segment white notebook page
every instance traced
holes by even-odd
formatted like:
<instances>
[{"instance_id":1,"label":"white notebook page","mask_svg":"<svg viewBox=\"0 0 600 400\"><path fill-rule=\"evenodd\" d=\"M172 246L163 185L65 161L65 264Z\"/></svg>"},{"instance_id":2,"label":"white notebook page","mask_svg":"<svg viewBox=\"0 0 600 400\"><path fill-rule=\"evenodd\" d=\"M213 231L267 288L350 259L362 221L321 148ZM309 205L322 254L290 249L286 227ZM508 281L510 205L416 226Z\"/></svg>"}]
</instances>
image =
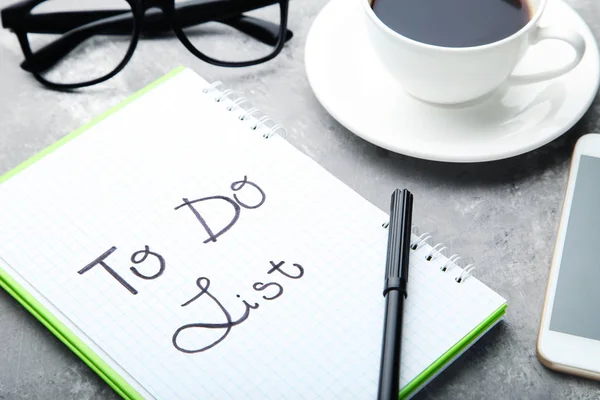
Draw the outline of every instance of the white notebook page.
<instances>
[{"instance_id":1,"label":"white notebook page","mask_svg":"<svg viewBox=\"0 0 600 400\"><path fill-rule=\"evenodd\" d=\"M384 306L382 293L388 232L380 226L388 217L278 136L264 139L259 131L250 130L251 121L239 121L237 113L214 101L215 94L201 92L209 84L187 69L154 89L0 186L0 257L10 271L39 294L67 325L85 333L86 341L137 388L158 399L229 398L372 398L376 396ZM498 308L505 300L473 277L457 285L458 266L444 273L439 270L443 257L427 262L424 257L432 247L424 246L411 254L411 266L403 332L401 382L404 386Z\"/></svg>"}]
</instances>

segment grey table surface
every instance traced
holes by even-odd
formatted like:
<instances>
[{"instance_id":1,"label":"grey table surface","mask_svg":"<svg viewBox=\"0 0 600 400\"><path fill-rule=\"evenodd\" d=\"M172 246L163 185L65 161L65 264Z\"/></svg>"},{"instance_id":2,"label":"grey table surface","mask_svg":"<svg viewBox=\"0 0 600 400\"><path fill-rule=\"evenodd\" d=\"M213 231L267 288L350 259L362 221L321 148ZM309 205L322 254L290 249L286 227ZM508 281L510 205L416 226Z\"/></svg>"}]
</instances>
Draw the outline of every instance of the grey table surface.
<instances>
[{"instance_id":1,"label":"grey table surface","mask_svg":"<svg viewBox=\"0 0 600 400\"><path fill-rule=\"evenodd\" d=\"M258 107L287 127L289 141L381 209L387 210L390 192L396 187L410 187L416 198L414 222L479 265L476 276L509 300L507 318L422 391L417 398L429 399L448 398L554 399L563 398L577 399L600 398L600 383L553 372L542 366L537 359L535 347L542 304L572 149L576 140L583 134L600 130L600 98L596 97L594 104L575 126L555 141L527 154L502 161L477 164L455 164L424 161L385 151L358 138L335 121L318 102L311 89L304 70L304 44L312 22L327 1L306 0L291 2L290 27L296 35L274 62L243 69L227 69L210 66L193 57L176 39L168 37L141 42L132 60L125 70L105 84L71 93L56 92L45 89L19 67L22 57L16 38L7 30L0 31L0 174L9 170L98 114L177 66L188 65L209 80L221 80L241 91ZM0 399L117 399L118 395L9 295L0 290ZM570 4L582 15L596 36L600 39L600 3L596 0L569 0ZM0 8L12 2L0 0Z\"/></svg>"}]
</instances>

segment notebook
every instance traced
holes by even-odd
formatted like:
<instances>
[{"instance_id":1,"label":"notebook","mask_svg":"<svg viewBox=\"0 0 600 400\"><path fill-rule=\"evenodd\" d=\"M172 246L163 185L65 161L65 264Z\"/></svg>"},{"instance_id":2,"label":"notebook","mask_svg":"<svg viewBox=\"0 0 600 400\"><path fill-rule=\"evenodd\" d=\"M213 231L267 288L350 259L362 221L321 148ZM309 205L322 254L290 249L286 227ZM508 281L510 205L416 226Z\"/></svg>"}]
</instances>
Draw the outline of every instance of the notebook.
<instances>
[{"instance_id":1,"label":"notebook","mask_svg":"<svg viewBox=\"0 0 600 400\"><path fill-rule=\"evenodd\" d=\"M384 312L383 284L386 254L388 213L374 206L285 140L285 129L248 105L241 95L218 82L209 83L190 68L178 68L0 178L0 284L125 399L291 399L376 398ZM426 234L414 231L410 261L410 274L404 312L401 363L401 398L411 397L505 316L506 300L474 276L473 271Z\"/></svg>"}]
</instances>

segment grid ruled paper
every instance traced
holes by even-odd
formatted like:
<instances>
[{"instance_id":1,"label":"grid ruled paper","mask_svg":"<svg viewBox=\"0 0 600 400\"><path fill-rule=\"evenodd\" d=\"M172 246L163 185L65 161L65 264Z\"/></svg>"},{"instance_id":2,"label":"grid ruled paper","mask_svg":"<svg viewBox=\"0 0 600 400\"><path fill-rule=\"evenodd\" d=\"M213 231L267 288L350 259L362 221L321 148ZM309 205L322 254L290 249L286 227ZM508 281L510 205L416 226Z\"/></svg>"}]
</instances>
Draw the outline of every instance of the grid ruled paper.
<instances>
[{"instance_id":1,"label":"grid ruled paper","mask_svg":"<svg viewBox=\"0 0 600 400\"><path fill-rule=\"evenodd\" d=\"M120 110L0 186L0 257L7 269L144 396L159 399L233 398L286 399L372 398L376 397L384 305L382 292L388 232L380 226L388 217L278 136L267 139L250 127L254 121L239 121L237 112L214 100L216 93L201 92L208 84L190 70L185 70ZM461 272L457 266L442 273L443 256L426 262L429 244L411 252L411 266L403 329L401 386L408 383L505 302L502 298L474 277L458 285L453 279Z\"/></svg>"}]
</instances>

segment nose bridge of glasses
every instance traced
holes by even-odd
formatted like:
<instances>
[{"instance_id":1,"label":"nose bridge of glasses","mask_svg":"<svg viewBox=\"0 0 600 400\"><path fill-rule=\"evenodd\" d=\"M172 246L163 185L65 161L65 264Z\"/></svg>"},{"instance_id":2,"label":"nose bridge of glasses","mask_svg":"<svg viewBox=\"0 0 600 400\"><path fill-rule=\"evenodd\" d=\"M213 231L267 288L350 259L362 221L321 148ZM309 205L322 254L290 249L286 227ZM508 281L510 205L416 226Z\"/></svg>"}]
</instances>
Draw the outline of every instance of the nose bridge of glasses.
<instances>
[{"instance_id":1,"label":"nose bridge of glasses","mask_svg":"<svg viewBox=\"0 0 600 400\"><path fill-rule=\"evenodd\" d=\"M176 0L143 0L141 3L142 10L145 14L150 10L155 10L157 9L167 13L169 12Z\"/></svg>"},{"instance_id":2,"label":"nose bridge of glasses","mask_svg":"<svg viewBox=\"0 0 600 400\"><path fill-rule=\"evenodd\" d=\"M149 7L145 7L141 15L141 27L140 31L148 35L157 34L161 34L170 30L171 28L171 21L167 16L168 10L164 8L157 6L151 6Z\"/></svg>"}]
</instances>

